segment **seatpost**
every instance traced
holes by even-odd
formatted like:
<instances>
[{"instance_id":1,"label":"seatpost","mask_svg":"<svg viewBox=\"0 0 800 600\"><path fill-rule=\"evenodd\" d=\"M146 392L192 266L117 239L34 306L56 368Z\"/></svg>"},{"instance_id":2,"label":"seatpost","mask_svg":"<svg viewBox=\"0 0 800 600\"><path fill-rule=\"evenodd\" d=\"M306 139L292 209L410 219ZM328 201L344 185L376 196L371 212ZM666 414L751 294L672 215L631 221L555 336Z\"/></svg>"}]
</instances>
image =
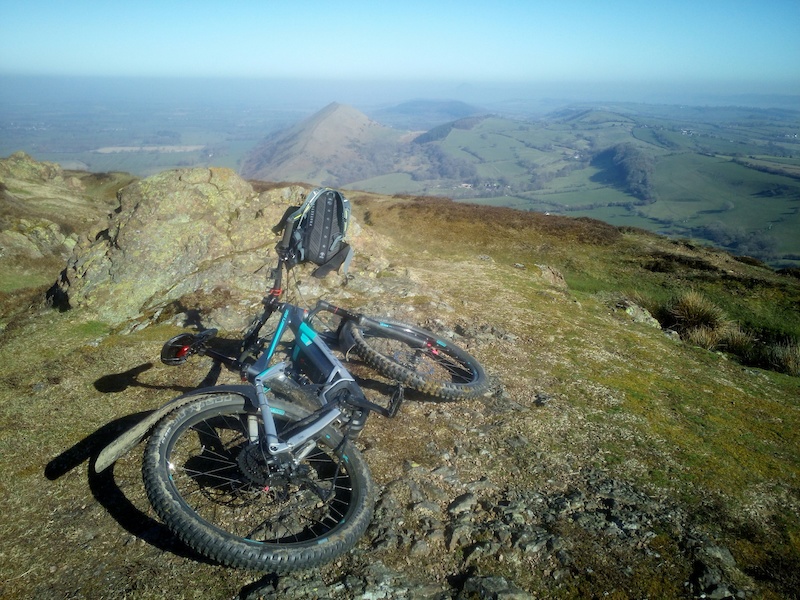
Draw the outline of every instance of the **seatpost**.
<instances>
[{"instance_id":1,"label":"seatpost","mask_svg":"<svg viewBox=\"0 0 800 600\"><path fill-rule=\"evenodd\" d=\"M266 305L275 305L280 298L283 292L282 286L283 272L288 260L285 249L281 247L281 242L276 247L276 251L278 255L278 262L277 267L273 270L274 276L273 286L268 290L267 295L262 302Z\"/></svg>"}]
</instances>

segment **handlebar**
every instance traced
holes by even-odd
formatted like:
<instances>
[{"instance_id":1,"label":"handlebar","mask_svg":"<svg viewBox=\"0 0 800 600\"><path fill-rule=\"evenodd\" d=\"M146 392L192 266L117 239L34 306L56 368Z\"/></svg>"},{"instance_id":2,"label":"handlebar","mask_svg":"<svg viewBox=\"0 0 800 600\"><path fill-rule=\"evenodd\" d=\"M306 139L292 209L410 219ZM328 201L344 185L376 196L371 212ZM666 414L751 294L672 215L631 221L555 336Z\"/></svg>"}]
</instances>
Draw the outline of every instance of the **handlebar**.
<instances>
[{"instance_id":1,"label":"handlebar","mask_svg":"<svg viewBox=\"0 0 800 600\"><path fill-rule=\"evenodd\" d=\"M346 320L351 320L359 322L362 317L363 316L332 304L324 300L318 300L314 308L310 311L306 320L309 321L313 319L320 311L325 311L341 317Z\"/></svg>"}]
</instances>

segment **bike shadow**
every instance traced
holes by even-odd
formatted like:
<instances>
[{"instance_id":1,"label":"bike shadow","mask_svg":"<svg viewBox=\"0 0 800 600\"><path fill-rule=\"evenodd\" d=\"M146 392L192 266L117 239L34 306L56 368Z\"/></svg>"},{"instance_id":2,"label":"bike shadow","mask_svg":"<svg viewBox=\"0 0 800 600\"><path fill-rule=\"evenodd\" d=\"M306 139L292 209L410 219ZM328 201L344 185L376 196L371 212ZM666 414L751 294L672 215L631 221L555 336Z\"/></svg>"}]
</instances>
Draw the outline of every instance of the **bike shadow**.
<instances>
[{"instance_id":1,"label":"bike shadow","mask_svg":"<svg viewBox=\"0 0 800 600\"><path fill-rule=\"evenodd\" d=\"M94 498L123 529L133 536L161 550L208 564L216 564L191 549L174 536L165 525L140 510L121 488L115 475L115 464L99 473L94 468L99 454L106 446L150 415L154 411L143 411L121 417L104 425L49 461L44 470L44 476L51 481L55 481L88 461L87 477L89 490ZM191 391L194 387L146 384L138 380L138 376L152 368L153 363L144 363L123 372L106 375L96 380L93 385L99 392L111 394L123 392L131 387L173 391L179 394ZM214 364L200 385L212 385L218 378L221 366Z\"/></svg>"},{"instance_id":2,"label":"bike shadow","mask_svg":"<svg viewBox=\"0 0 800 600\"><path fill-rule=\"evenodd\" d=\"M153 411L143 411L117 419L103 426L54 458L45 466L44 474L47 479L54 481L65 475L85 462L89 461L87 478L89 490L94 498L121 527L131 535L163 551L167 551L194 560L208 562L207 560L186 546L171 533L166 526L152 518L137 507L121 488L115 476L115 464L98 474L95 470L95 462L100 451L120 435L148 416Z\"/></svg>"},{"instance_id":3,"label":"bike shadow","mask_svg":"<svg viewBox=\"0 0 800 600\"><path fill-rule=\"evenodd\" d=\"M104 425L48 462L44 470L45 477L53 482L88 461L88 486L94 498L128 533L160 549L209 564L216 564L195 552L178 540L165 525L149 516L137 507L121 488L115 475L116 463L100 473L96 472L95 465L100 452L109 444L148 417L154 411L143 411L121 417ZM207 373L196 386L165 385L149 383L140 380L140 376L154 367L153 362L146 362L121 372L104 375L93 382L95 390L104 394L118 394L135 387L153 390L173 392L177 395L217 384L224 366L218 361L213 361ZM216 344L224 350L236 349L236 340L218 339ZM199 321L192 324L200 330L204 329ZM142 451L140 447L130 452Z\"/></svg>"},{"instance_id":4,"label":"bike shadow","mask_svg":"<svg viewBox=\"0 0 800 600\"><path fill-rule=\"evenodd\" d=\"M91 468L101 450L115 439L147 417L153 411L145 411L124 416L104 425L54 458L46 465L44 473L45 477L52 481L56 480L88 460ZM102 376L94 382L95 389L102 393L110 394L123 392L130 387L140 387L157 390L164 390L173 391L179 394L187 392L194 388L183 386L169 386L149 384L139 381L138 376L155 366L150 362L146 362L123 372Z\"/></svg>"},{"instance_id":5,"label":"bike shadow","mask_svg":"<svg viewBox=\"0 0 800 600\"><path fill-rule=\"evenodd\" d=\"M143 411L121 417L104 425L48 462L44 470L44 476L51 481L55 481L88 461L87 480L89 489L93 497L128 534L160 550L203 564L217 566L221 564L198 553L186 545L170 531L167 526L140 509L121 487L115 471L117 464L113 464L102 472L96 472L95 465L101 451L109 444L148 417L153 411ZM195 386L161 385L142 382L139 377L154 367L153 362L145 362L125 371L107 374L94 381L93 386L99 393L114 394L122 393L133 387L174 392L178 395L200 388L213 386L217 383L224 367L219 361L214 361L204 379ZM242 599L258 597L260 591L277 588L278 576L270 573L263 573L260 579L243 587L237 597ZM237 340L216 338L213 344L216 349L228 354L236 351L241 343ZM202 331L204 328L198 319L198 323L186 323ZM142 451L140 446L130 451Z\"/></svg>"},{"instance_id":6,"label":"bike shadow","mask_svg":"<svg viewBox=\"0 0 800 600\"><path fill-rule=\"evenodd\" d=\"M88 460L92 468L98 455L108 444L147 417L152 411L145 411L121 417L103 426L54 458L45 466L44 476L51 480L55 480ZM154 367L153 362L146 362L123 372L105 375L95 381L94 386L97 391L107 394L122 393L132 386L155 390L170 391L180 394L186 393L196 388L188 386L150 384L139 381L138 376ZM215 363L200 385L213 385L218 379L221 367Z\"/></svg>"}]
</instances>

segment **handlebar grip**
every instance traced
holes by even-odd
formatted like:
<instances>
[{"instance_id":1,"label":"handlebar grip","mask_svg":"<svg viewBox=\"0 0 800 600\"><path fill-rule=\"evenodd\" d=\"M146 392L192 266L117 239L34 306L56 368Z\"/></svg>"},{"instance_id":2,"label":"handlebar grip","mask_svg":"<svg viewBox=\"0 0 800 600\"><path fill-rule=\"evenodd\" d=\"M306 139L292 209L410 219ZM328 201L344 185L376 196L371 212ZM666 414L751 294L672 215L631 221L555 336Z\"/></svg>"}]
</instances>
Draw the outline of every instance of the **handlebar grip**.
<instances>
[{"instance_id":1,"label":"handlebar grip","mask_svg":"<svg viewBox=\"0 0 800 600\"><path fill-rule=\"evenodd\" d=\"M311 311L310 316L316 315L319 311L323 310L348 320L353 320L357 321L360 319L361 315L352 312L332 304L324 300L318 300L315 308Z\"/></svg>"},{"instance_id":2,"label":"handlebar grip","mask_svg":"<svg viewBox=\"0 0 800 600\"><path fill-rule=\"evenodd\" d=\"M320 310L324 310L332 312L337 312L335 311L339 308L324 300L317 300L317 308Z\"/></svg>"},{"instance_id":3,"label":"handlebar grip","mask_svg":"<svg viewBox=\"0 0 800 600\"><path fill-rule=\"evenodd\" d=\"M278 243L278 247L285 250L289 247L294 229L294 220L290 217L286 219L284 227L283 236L280 242Z\"/></svg>"}]
</instances>

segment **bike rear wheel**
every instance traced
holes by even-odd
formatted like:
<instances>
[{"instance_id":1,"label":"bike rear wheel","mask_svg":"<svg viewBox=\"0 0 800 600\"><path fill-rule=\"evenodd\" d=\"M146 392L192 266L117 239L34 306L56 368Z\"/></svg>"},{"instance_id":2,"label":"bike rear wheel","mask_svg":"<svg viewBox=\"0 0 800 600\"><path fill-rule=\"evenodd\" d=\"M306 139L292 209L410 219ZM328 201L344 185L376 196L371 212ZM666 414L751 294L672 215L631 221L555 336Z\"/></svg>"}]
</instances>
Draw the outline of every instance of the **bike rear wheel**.
<instances>
[{"instance_id":1,"label":"bike rear wheel","mask_svg":"<svg viewBox=\"0 0 800 600\"><path fill-rule=\"evenodd\" d=\"M352 350L370 366L383 375L415 390L446 400L457 400L474 398L485 394L489 388L489 382L482 367L475 358L455 344L429 331L403 323L385 320L361 323L347 321L341 330L341 342L346 351Z\"/></svg>"},{"instance_id":2,"label":"bike rear wheel","mask_svg":"<svg viewBox=\"0 0 800 600\"><path fill-rule=\"evenodd\" d=\"M143 464L143 477L148 497L155 511L181 540L199 553L228 566L280 573L317 566L331 560L352 548L367 528L373 511L373 483L367 466L360 453L333 428L326 428L314 447L299 463L290 468L274 459L253 436L261 424L261 415L244 397L233 394L209 394L173 412L160 422L147 444ZM270 405L279 433L292 423L310 414L304 409L271 397Z\"/></svg>"}]
</instances>

